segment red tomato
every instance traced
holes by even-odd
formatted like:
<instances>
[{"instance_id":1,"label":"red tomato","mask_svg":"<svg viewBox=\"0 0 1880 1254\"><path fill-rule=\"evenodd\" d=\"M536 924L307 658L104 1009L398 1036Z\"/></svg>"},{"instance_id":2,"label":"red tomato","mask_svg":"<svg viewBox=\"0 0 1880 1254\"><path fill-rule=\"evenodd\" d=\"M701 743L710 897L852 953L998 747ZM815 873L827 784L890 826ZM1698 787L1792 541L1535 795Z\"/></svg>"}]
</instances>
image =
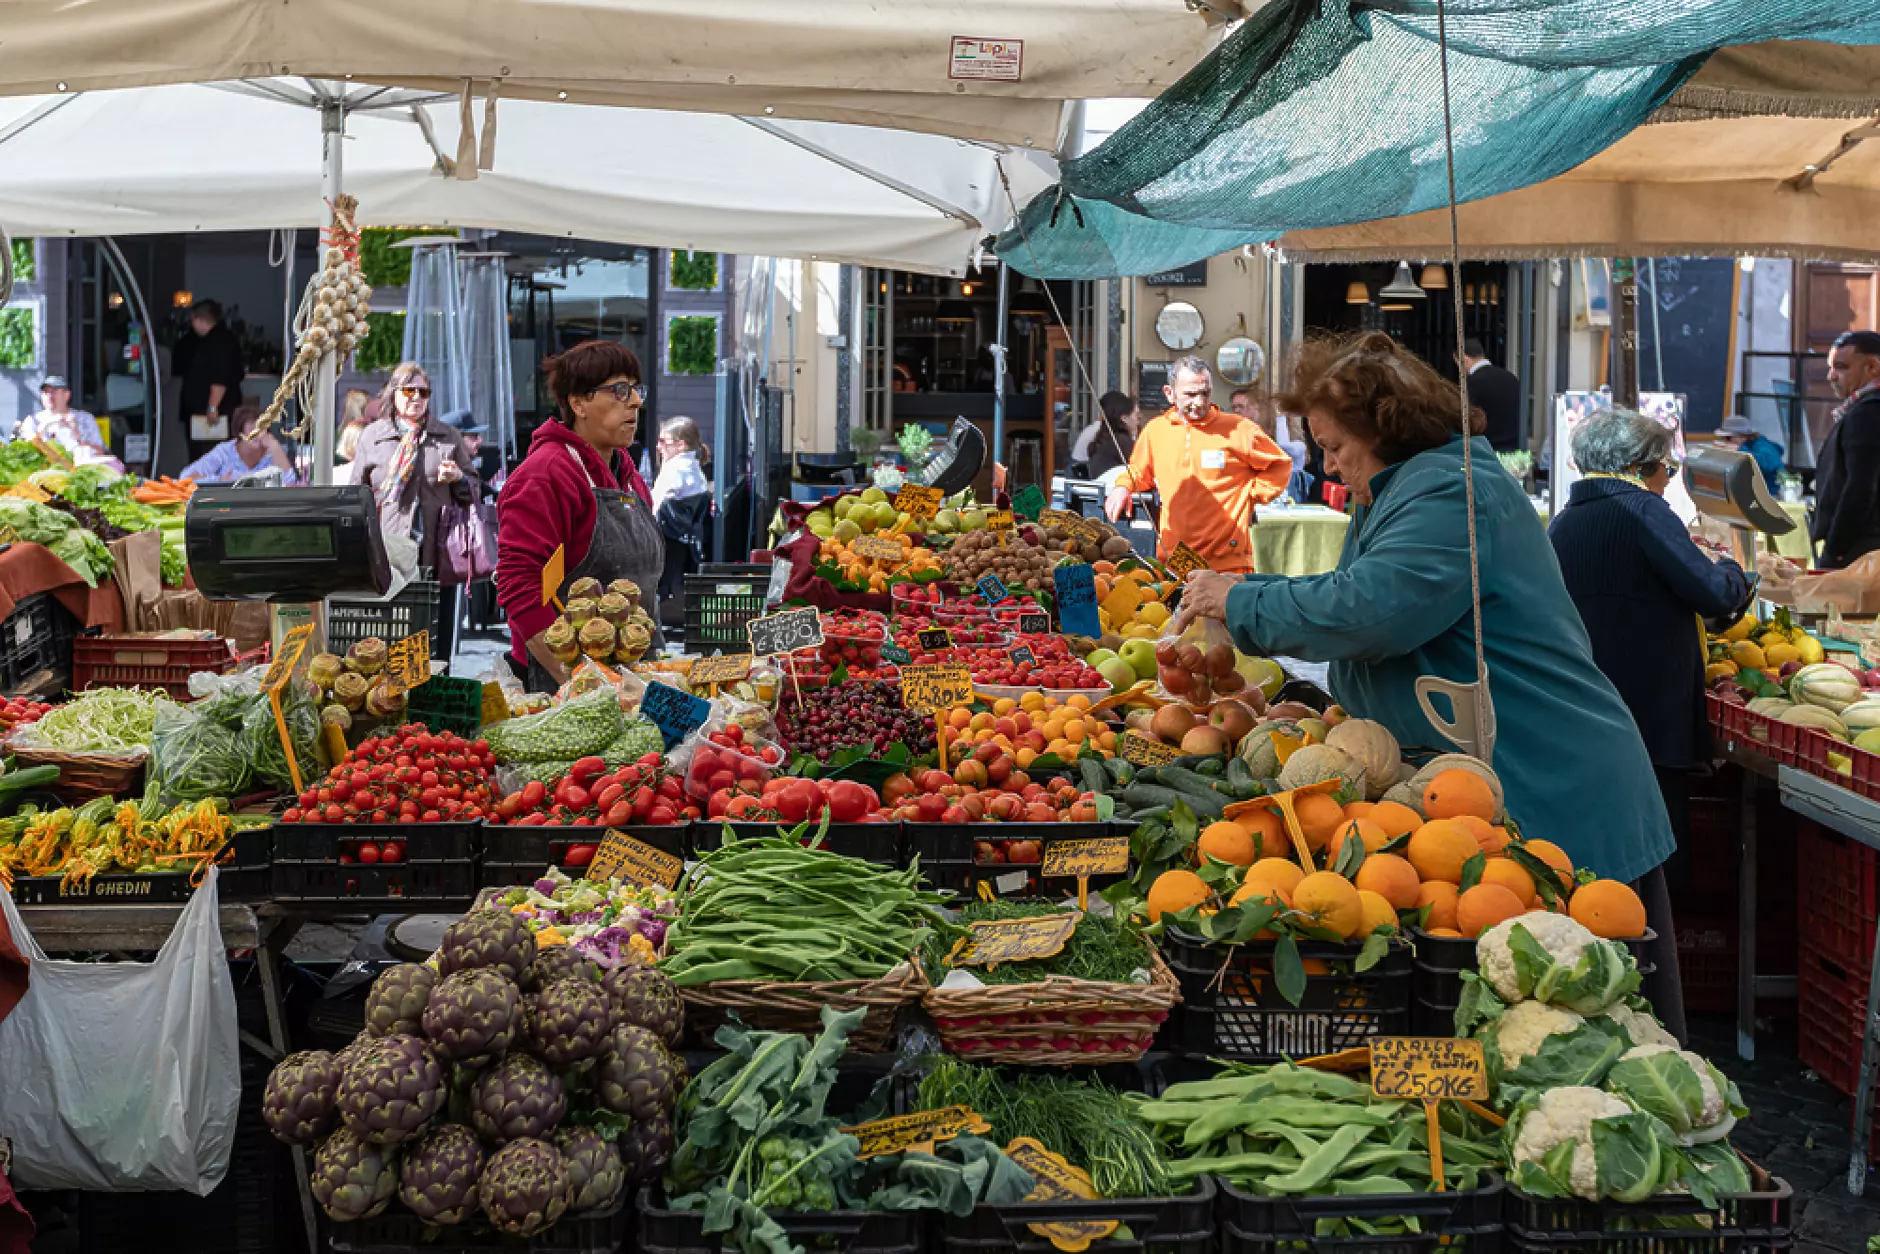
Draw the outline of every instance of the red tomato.
<instances>
[{"instance_id":1,"label":"red tomato","mask_svg":"<svg viewBox=\"0 0 1880 1254\"><path fill-rule=\"evenodd\" d=\"M562 857L563 866L574 867L584 867L590 864L597 850L597 845L589 843L583 843L570 846Z\"/></svg>"},{"instance_id":2,"label":"red tomato","mask_svg":"<svg viewBox=\"0 0 1880 1254\"><path fill-rule=\"evenodd\" d=\"M380 862L382 851L378 845L370 843L362 843L356 851L357 860L364 864L374 864Z\"/></svg>"},{"instance_id":3,"label":"red tomato","mask_svg":"<svg viewBox=\"0 0 1880 1254\"><path fill-rule=\"evenodd\" d=\"M852 780L839 780L830 785L828 792L831 821L844 823L860 821L864 816L878 807L881 802L872 788ZM968 821L963 813L959 821Z\"/></svg>"},{"instance_id":4,"label":"red tomato","mask_svg":"<svg viewBox=\"0 0 1880 1254\"><path fill-rule=\"evenodd\" d=\"M385 863L399 863L404 860L405 852L404 842L392 841L384 843L380 848L380 860Z\"/></svg>"}]
</instances>

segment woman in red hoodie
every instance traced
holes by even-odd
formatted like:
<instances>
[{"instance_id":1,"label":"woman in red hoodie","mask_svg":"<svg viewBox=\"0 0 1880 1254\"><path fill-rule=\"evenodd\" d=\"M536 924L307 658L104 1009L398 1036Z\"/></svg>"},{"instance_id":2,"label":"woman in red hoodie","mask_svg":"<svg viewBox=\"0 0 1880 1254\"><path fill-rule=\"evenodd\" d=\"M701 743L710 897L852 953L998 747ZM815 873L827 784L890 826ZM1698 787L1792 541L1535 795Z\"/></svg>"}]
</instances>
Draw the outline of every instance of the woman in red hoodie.
<instances>
[{"instance_id":1,"label":"woman in red hoodie","mask_svg":"<svg viewBox=\"0 0 1880 1254\"><path fill-rule=\"evenodd\" d=\"M554 606L544 604L542 571L558 548L563 551L564 578L556 595L566 603L568 585L581 578L633 580L649 599L655 595L664 562L664 539L650 506L651 492L623 451L635 440L645 396L639 360L620 343L588 340L543 363L560 413L535 431L528 454L508 479L498 499L498 558L494 584L511 631L510 666L532 691L552 691L567 679L572 668L556 660L541 636L557 615Z\"/></svg>"}]
</instances>

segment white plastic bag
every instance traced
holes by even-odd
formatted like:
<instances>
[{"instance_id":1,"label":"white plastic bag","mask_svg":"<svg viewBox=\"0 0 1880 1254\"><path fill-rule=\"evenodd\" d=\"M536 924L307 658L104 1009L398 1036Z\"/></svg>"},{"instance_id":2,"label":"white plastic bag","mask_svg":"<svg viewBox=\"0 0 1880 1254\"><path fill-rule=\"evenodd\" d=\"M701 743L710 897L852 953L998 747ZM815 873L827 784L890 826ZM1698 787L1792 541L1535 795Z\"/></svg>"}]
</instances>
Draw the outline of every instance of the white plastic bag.
<instances>
[{"instance_id":1,"label":"white plastic bag","mask_svg":"<svg viewBox=\"0 0 1880 1254\"><path fill-rule=\"evenodd\" d=\"M234 992L220 936L216 870L212 867L152 963L87 963L51 960L39 949L8 895L0 891L0 908L17 948L30 965L30 990L0 1026L0 1132L13 1142L12 1180L23 1189L106 1191L180 1190L204 1197L222 1182L229 1165L241 1090Z\"/></svg>"}]
</instances>

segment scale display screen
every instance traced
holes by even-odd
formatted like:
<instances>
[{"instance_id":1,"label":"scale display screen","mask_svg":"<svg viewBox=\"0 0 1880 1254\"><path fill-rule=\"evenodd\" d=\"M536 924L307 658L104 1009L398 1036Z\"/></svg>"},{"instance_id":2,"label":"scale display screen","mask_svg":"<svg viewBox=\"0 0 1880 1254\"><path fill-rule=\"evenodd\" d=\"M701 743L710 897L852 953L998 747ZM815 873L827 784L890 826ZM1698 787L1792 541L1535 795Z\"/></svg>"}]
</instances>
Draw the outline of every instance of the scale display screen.
<instances>
[{"instance_id":1,"label":"scale display screen","mask_svg":"<svg viewBox=\"0 0 1880 1254\"><path fill-rule=\"evenodd\" d=\"M221 528L222 549L225 560L264 560L304 558L332 558L335 554L333 532L329 523L307 524L227 525Z\"/></svg>"}]
</instances>

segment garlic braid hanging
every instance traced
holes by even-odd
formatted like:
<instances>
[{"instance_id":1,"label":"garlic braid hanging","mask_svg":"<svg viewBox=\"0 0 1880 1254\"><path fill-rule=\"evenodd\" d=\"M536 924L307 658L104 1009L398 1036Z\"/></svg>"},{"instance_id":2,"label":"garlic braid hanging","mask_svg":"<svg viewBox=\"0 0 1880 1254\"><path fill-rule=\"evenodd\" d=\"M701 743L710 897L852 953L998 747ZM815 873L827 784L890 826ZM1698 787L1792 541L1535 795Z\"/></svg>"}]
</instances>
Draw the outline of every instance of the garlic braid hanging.
<instances>
[{"instance_id":1,"label":"garlic braid hanging","mask_svg":"<svg viewBox=\"0 0 1880 1254\"><path fill-rule=\"evenodd\" d=\"M291 434L304 442L315 405L314 383L318 362L329 354L337 353L342 368L366 334L372 291L358 268L359 231L353 222L358 200L350 195L340 195L331 205L333 224L321 234L327 249L323 268L309 278L293 325L297 344L295 358L283 376L272 401L258 422L257 431L267 430L279 422L290 395L300 403L301 421Z\"/></svg>"}]
</instances>

